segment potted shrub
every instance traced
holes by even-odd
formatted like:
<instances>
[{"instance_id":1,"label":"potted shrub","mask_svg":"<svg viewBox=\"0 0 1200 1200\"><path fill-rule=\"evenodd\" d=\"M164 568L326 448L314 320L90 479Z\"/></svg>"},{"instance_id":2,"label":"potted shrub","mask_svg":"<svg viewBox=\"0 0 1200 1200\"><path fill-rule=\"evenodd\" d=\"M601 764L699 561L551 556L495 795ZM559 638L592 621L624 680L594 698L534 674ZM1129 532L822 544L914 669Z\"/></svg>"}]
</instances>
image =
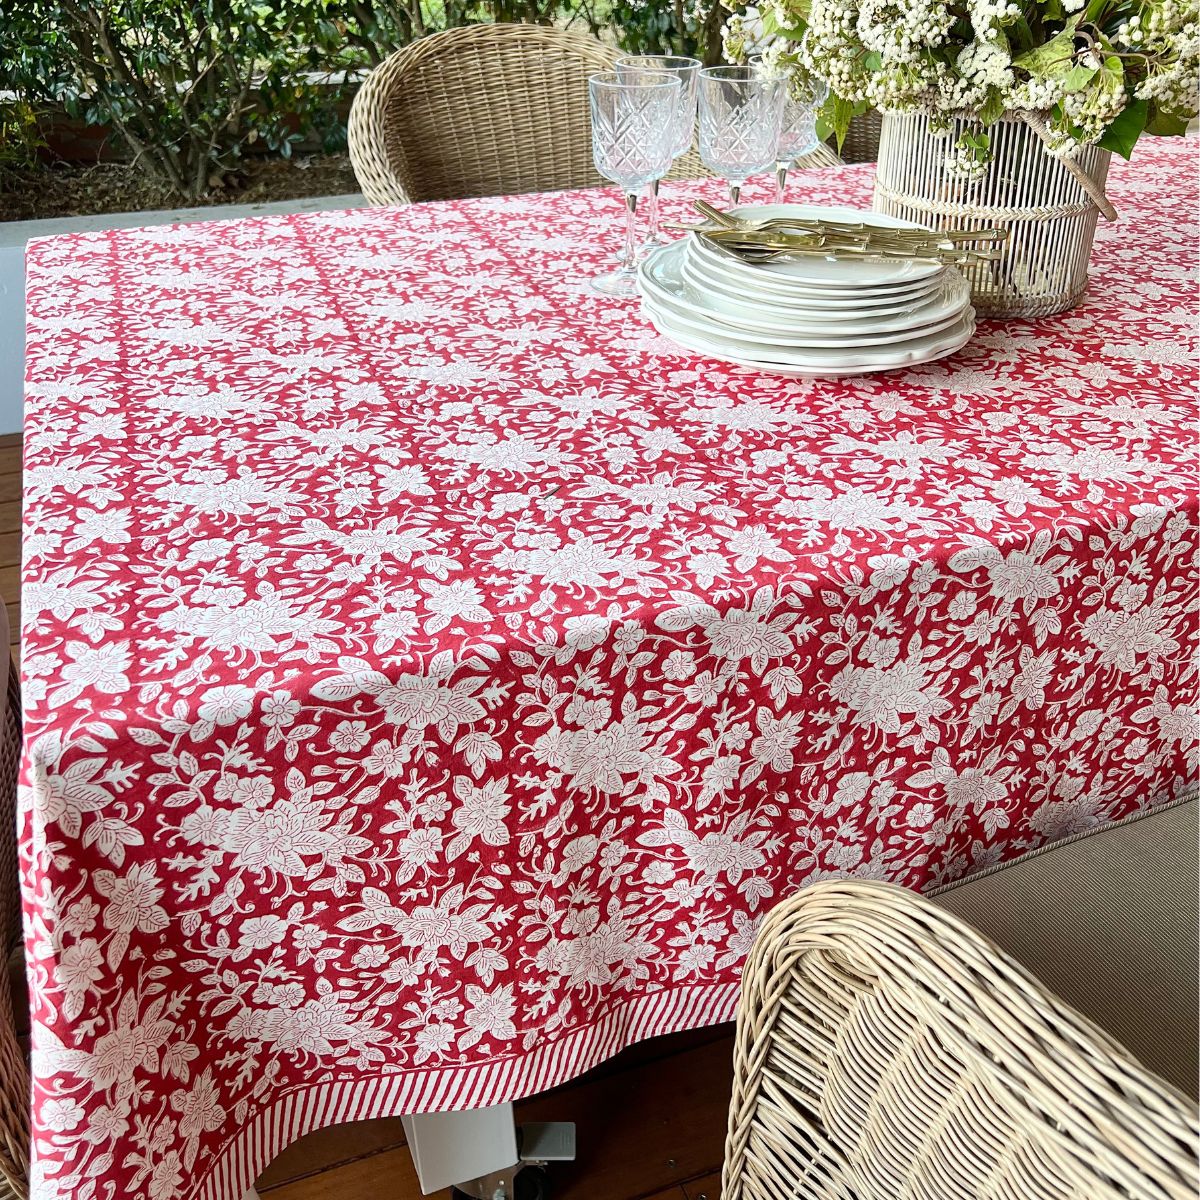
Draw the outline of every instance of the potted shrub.
<instances>
[{"instance_id":1,"label":"potted shrub","mask_svg":"<svg viewBox=\"0 0 1200 1200\"><path fill-rule=\"evenodd\" d=\"M827 81L832 94L825 115L841 134L855 114L871 106L884 112L875 195L876 210L944 228L1008 227L1010 235L1002 261L968 268L976 308L989 315L1039 315L1068 309L1082 296L1097 216L1117 217L1103 190L1112 151L1128 158L1141 134L1182 134L1197 110L1200 37L1195 0L776 0L760 19L780 61L798 63Z\"/></svg>"}]
</instances>

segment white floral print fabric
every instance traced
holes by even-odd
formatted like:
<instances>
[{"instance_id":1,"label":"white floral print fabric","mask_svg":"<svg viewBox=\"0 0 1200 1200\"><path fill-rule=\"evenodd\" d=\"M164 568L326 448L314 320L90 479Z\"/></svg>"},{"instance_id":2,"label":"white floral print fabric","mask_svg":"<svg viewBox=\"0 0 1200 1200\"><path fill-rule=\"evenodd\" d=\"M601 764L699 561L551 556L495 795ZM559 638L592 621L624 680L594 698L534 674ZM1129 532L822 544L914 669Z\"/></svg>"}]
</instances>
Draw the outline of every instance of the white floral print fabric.
<instances>
[{"instance_id":1,"label":"white floral print fabric","mask_svg":"<svg viewBox=\"0 0 1200 1200\"><path fill-rule=\"evenodd\" d=\"M21 851L33 1008L35 1198L238 1197L270 1154L308 1127L356 1116L502 1100L568 1078L630 1038L731 1016L737 974L763 912L813 879L853 873L926 887L1173 796L1194 777L1195 393L1194 231L1186 229L1196 145L1139 145L1135 165L1115 164L1110 188L1123 219L1099 232L1088 300L1054 319L989 324L955 357L909 371L841 381L789 381L695 357L654 332L631 306L591 296L583 281L606 263L620 203L599 191L85 234L29 247ZM796 176L803 200L867 205L868 167Z\"/></svg>"}]
</instances>

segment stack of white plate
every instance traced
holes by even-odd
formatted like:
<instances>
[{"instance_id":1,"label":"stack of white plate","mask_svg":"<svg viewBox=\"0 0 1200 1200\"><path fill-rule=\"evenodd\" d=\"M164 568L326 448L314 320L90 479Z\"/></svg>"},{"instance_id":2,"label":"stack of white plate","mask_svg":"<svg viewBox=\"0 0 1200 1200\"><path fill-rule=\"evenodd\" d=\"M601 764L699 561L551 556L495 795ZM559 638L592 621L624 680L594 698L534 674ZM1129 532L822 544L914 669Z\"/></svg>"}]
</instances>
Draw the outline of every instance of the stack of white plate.
<instances>
[{"instance_id":1,"label":"stack of white plate","mask_svg":"<svg viewBox=\"0 0 1200 1200\"><path fill-rule=\"evenodd\" d=\"M749 263L717 249L693 234L651 253L638 268L644 312L659 331L687 349L725 361L790 376L839 376L885 371L929 362L958 350L970 339L976 327L967 284L958 271L932 262L892 259L829 259L813 256L772 263ZM751 220L778 217L873 223L880 226L914 228L914 224L875 213L800 205L775 205L737 208L735 214Z\"/></svg>"}]
</instances>

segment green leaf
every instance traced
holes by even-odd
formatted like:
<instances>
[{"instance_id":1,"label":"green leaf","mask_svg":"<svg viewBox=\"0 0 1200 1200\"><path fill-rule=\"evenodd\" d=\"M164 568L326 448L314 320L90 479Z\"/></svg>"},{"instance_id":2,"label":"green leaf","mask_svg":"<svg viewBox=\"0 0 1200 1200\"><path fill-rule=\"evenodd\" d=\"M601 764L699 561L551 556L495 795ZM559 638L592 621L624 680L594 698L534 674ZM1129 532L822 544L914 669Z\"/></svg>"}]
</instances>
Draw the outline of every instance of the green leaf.
<instances>
[{"instance_id":1,"label":"green leaf","mask_svg":"<svg viewBox=\"0 0 1200 1200\"><path fill-rule=\"evenodd\" d=\"M766 8L761 17L764 31L768 36L779 35L791 40L801 40L807 28L808 22L807 5L789 5L787 13L787 24L783 21L777 8L773 6Z\"/></svg>"},{"instance_id":2,"label":"green leaf","mask_svg":"<svg viewBox=\"0 0 1200 1200\"><path fill-rule=\"evenodd\" d=\"M1148 104L1143 100L1133 100L1108 127L1097 145L1118 154L1128 160L1137 141L1147 124Z\"/></svg>"},{"instance_id":3,"label":"green leaf","mask_svg":"<svg viewBox=\"0 0 1200 1200\"><path fill-rule=\"evenodd\" d=\"M1057 78L1067 74L1073 66L1075 30L1083 14L1074 14L1061 31L1045 43L1030 50L1014 59L1014 66L1021 68L1033 76L1044 78Z\"/></svg>"},{"instance_id":4,"label":"green leaf","mask_svg":"<svg viewBox=\"0 0 1200 1200\"><path fill-rule=\"evenodd\" d=\"M799 43L803 41L806 34L806 26L802 25L783 28L778 29L778 36L782 37L788 41Z\"/></svg>"},{"instance_id":5,"label":"green leaf","mask_svg":"<svg viewBox=\"0 0 1200 1200\"><path fill-rule=\"evenodd\" d=\"M1064 88L1069 93L1080 92L1097 74L1098 68L1084 66L1078 63L1068 71L1064 81Z\"/></svg>"},{"instance_id":6,"label":"green leaf","mask_svg":"<svg viewBox=\"0 0 1200 1200\"><path fill-rule=\"evenodd\" d=\"M876 72L882 69L883 63L881 54L877 51L871 51L864 57L863 64L866 69L871 72Z\"/></svg>"},{"instance_id":7,"label":"green leaf","mask_svg":"<svg viewBox=\"0 0 1200 1200\"><path fill-rule=\"evenodd\" d=\"M1170 113L1155 109L1146 124L1144 132L1158 136L1185 136L1190 121L1188 116Z\"/></svg>"},{"instance_id":8,"label":"green leaf","mask_svg":"<svg viewBox=\"0 0 1200 1200\"><path fill-rule=\"evenodd\" d=\"M1015 18L1011 24L1006 27L1006 33L1010 46L1014 52L1013 57L1017 57L1029 49L1035 40L1026 17L1022 15Z\"/></svg>"},{"instance_id":9,"label":"green leaf","mask_svg":"<svg viewBox=\"0 0 1200 1200\"><path fill-rule=\"evenodd\" d=\"M990 88L987 100L980 108L978 114L981 121L984 125L994 124L1004 113L1006 105L1003 94L998 88Z\"/></svg>"},{"instance_id":10,"label":"green leaf","mask_svg":"<svg viewBox=\"0 0 1200 1200\"><path fill-rule=\"evenodd\" d=\"M855 114L856 105L852 101L846 100L832 93L823 108L823 115L835 134L838 150L841 150L852 119Z\"/></svg>"}]
</instances>

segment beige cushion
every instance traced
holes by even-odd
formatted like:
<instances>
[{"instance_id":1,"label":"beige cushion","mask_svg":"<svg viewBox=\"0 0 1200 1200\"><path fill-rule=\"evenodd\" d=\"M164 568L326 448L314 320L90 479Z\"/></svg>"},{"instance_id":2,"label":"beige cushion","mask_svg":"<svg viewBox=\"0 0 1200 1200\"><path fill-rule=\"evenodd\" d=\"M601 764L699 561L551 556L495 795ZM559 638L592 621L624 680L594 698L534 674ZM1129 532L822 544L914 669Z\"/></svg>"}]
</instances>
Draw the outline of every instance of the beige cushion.
<instances>
[{"instance_id":1,"label":"beige cushion","mask_svg":"<svg viewBox=\"0 0 1200 1200\"><path fill-rule=\"evenodd\" d=\"M1195 1099L1198 1092L1198 930L1200 923L1197 803L1193 798L1105 828L1076 840L1062 842L932 893L930 897L977 928L1037 976L1049 989L1120 1042L1148 1068Z\"/></svg>"}]
</instances>

